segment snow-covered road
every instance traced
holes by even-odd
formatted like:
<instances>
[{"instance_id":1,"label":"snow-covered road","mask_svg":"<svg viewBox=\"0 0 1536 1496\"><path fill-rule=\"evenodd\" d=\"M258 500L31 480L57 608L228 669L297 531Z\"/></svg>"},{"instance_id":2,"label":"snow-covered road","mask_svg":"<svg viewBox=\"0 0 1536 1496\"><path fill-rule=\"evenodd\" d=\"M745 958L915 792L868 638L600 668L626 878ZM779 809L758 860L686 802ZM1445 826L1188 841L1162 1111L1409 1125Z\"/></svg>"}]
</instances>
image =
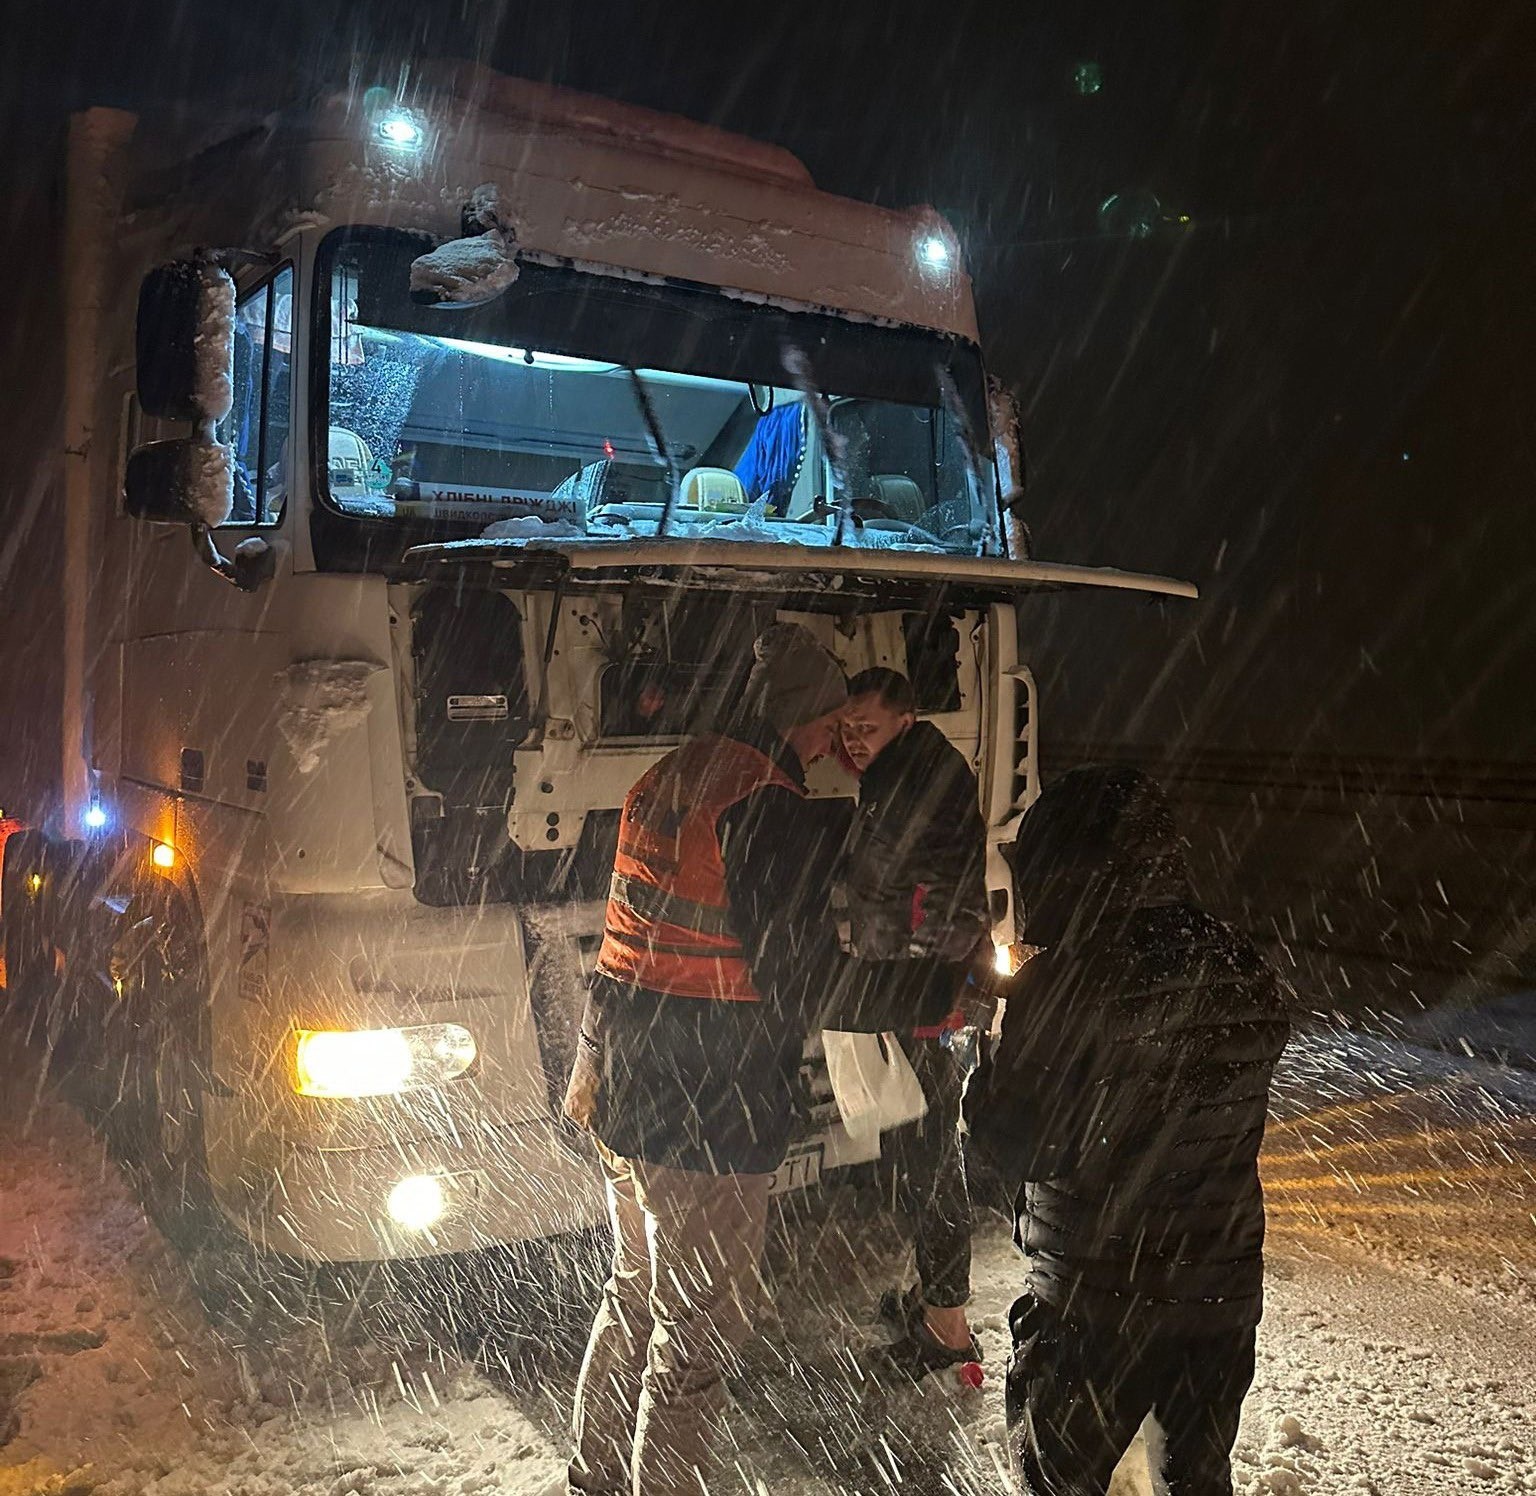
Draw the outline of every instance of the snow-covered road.
<instances>
[{"instance_id":1,"label":"snow-covered road","mask_svg":"<svg viewBox=\"0 0 1536 1496\"><path fill-rule=\"evenodd\" d=\"M494 1263L448 1285L432 1270L401 1283L302 1284L272 1276L231 1246L188 1264L160 1239L95 1133L69 1104L12 1070L0 1121L0 1492L258 1496L558 1491L573 1353L557 1329L579 1330L580 1308L546 1317L549 1341L529 1349L499 1329L502 1307L548 1290L526 1285L516 1262ZM1236 1459L1239 1489L1253 1496L1303 1496L1536 1491L1536 1338L1530 1331L1536 1247L1531 1174L1536 1077L1368 1040L1303 1040L1291 1054L1266 1157L1273 1217L1268 1310ZM832 1190L795 1208L773 1248L777 1314L756 1350L724 1440L732 1452L727 1490L808 1496L852 1490L902 1493L1003 1491L999 1370L1007 1350L1004 1314L1022 1275L1003 1222L989 1221L977 1242L977 1310L990 1378L979 1395L947 1383L896 1393L861 1377L844 1348L863 1340L873 1297L898 1269L886 1223L868 1192ZM1148 1489L1134 1458L1121 1470L1116 1496Z\"/></svg>"}]
</instances>

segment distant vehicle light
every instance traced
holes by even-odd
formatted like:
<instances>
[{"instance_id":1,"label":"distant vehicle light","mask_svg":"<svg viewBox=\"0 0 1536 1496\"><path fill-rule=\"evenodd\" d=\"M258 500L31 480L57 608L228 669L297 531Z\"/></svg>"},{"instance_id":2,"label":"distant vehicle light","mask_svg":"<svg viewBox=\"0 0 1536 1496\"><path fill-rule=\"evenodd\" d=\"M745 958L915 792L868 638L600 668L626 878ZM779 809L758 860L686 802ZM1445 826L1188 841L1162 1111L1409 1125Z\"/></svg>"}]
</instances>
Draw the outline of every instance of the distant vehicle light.
<instances>
[{"instance_id":1,"label":"distant vehicle light","mask_svg":"<svg viewBox=\"0 0 1536 1496\"><path fill-rule=\"evenodd\" d=\"M174 867L177 855L173 846L165 842L156 842L153 847L151 853L151 862L157 869L168 870Z\"/></svg>"},{"instance_id":2,"label":"distant vehicle light","mask_svg":"<svg viewBox=\"0 0 1536 1496\"><path fill-rule=\"evenodd\" d=\"M391 1189L387 1199L387 1209L392 1221L406 1229L416 1231L427 1231L441 1219L446 1207L446 1197L441 1178L430 1173L405 1177Z\"/></svg>"},{"instance_id":3,"label":"distant vehicle light","mask_svg":"<svg viewBox=\"0 0 1536 1496\"><path fill-rule=\"evenodd\" d=\"M298 1031L294 1061L294 1088L300 1095L336 1099L386 1095L443 1083L465 1073L477 1058L477 1045L468 1030L457 1024L435 1024L396 1028L347 1030Z\"/></svg>"},{"instance_id":4,"label":"distant vehicle light","mask_svg":"<svg viewBox=\"0 0 1536 1496\"><path fill-rule=\"evenodd\" d=\"M425 132L421 124L408 113L397 109L384 115L376 124L376 132L380 140L387 145L400 150L412 151L420 149L425 139Z\"/></svg>"},{"instance_id":5,"label":"distant vehicle light","mask_svg":"<svg viewBox=\"0 0 1536 1496\"><path fill-rule=\"evenodd\" d=\"M34 898L41 892L44 880L40 873L32 872L26 880L26 885L29 896Z\"/></svg>"},{"instance_id":6,"label":"distant vehicle light","mask_svg":"<svg viewBox=\"0 0 1536 1496\"><path fill-rule=\"evenodd\" d=\"M928 267L941 270L947 268L950 262L950 249L943 239L935 235L931 235L923 239L919 247L919 254L922 261Z\"/></svg>"},{"instance_id":7,"label":"distant vehicle light","mask_svg":"<svg viewBox=\"0 0 1536 1496\"><path fill-rule=\"evenodd\" d=\"M99 804L93 804L84 812L83 820L86 827L90 829L100 829L106 825L108 817L104 808Z\"/></svg>"}]
</instances>

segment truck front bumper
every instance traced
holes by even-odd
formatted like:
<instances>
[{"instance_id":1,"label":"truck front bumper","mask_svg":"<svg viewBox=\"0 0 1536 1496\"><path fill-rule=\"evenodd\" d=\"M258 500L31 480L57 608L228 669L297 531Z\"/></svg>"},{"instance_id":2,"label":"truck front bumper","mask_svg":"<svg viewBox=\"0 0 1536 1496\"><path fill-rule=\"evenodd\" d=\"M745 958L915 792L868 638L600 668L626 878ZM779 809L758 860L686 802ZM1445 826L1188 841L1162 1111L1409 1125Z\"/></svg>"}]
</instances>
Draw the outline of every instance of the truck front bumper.
<instances>
[{"instance_id":1,"label":"truck front bumper","mask_svg":"<svg viewBox=\"0 0 1536 1496\"><path fill-rule=\"evenodd\" d=\"M605 1218L604 1198L595 1160L548 1120L485 1129L479 1133L353 1148L320 1148L282 1144L276 1149L276 1167L247 1166L225 1184L215 1178L215 1195L227 1216L258 1248L313 1261L362 1261L430 1256L541 1238L588 1227Z\"/></svg>"}]
</instances>

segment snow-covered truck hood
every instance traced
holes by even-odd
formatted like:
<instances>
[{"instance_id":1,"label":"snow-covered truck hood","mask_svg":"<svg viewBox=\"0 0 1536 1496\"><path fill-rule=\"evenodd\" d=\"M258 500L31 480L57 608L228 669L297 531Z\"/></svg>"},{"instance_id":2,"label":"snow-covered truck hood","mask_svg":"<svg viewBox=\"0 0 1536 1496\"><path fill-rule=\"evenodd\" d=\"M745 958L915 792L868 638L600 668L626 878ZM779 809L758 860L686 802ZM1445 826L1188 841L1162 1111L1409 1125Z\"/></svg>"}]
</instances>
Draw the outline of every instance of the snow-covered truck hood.
<instances>
[{"instance_id":1,"label":"snow-covered truck hood","mask_svg":"<svg viewBox=\"0 0 1536 1496\"><path fill-rule=\"evenodd\" d=\"M492 571L544 572L551 580L568 576L612 581L630 575L662 576L683 584L726 589L838 592L850 581L950 585L975 594L1003 599L1020 592L1089 588L1137 592L1171 597L1198 598L1198 588L1190 582L1156 575L1062 563L849 547L787 545L781 542L683 538L634 540L559 538L529 540L517 537L460 541L414 547L405 554L406 568L425 572L458 565L488 566Z\"/></svg>"}]
</instances>

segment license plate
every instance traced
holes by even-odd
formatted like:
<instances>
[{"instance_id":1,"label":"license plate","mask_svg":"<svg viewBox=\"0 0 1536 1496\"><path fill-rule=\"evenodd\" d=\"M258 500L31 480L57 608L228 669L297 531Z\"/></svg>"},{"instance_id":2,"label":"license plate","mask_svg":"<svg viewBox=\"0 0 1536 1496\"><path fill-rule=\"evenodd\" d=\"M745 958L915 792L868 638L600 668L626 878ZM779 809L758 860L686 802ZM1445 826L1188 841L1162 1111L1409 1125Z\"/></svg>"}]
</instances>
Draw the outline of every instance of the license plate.
<instances>
[{"instance_id":1,"label":"license plate","mask_svg":"<svg viewBox=\"0 0 1536 1496\"><path fill-rule=\"evenodd\" d=\"M824 1144L816 1143L798 1148L789 1154L774 1173L770 1187L770 1195L778 1195L810 1187L819 1183L824 1153Z\"/></svg>"}]
</instances>

